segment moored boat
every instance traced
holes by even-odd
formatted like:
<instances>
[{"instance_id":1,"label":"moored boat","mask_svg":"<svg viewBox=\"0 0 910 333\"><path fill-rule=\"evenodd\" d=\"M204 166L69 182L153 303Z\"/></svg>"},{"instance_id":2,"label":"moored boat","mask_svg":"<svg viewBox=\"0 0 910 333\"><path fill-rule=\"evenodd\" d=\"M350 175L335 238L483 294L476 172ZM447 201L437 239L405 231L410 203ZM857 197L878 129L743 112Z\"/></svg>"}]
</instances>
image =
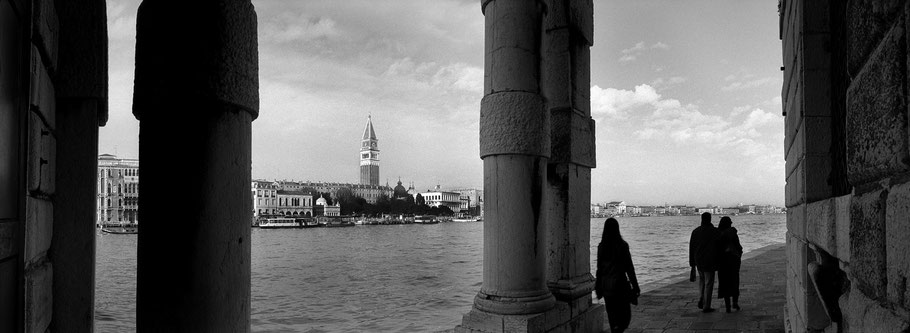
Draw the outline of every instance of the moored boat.
<instances>
[{"instance_id":1,"label":"moored boat","mask_svg":"<svg viewBox=\"0 0 910 333\"><path fill-rule=\"evenodd\" d=\"M440 222L436 217L435 215L424 215L422 216L415 216L414 219L414 223L417 224L436 224Z\"/></svg>"},{"instance_id":2,"label":"moored boat","mask_svg":"<svg viewBox=\"0 0 910 333\"><path fill-rule=\"evenodd\" d=\"M292 228L302 228L302 224L293 218L269 218L259 224L259 228L264 229L269 229Z\"/></svg>"}]
</instances>

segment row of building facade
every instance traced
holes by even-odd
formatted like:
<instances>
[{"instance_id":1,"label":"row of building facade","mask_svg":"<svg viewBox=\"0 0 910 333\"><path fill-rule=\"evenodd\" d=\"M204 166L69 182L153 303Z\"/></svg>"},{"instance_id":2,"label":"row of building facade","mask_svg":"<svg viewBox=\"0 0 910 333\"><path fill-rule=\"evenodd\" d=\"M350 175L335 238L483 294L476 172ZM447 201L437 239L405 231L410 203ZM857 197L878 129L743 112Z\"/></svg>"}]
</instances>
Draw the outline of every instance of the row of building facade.
<instances>
[{"instance_id":1,"label":"row of building facade","mask_svg":"<svg viewBox=\"0 0 910 333\"><path fill-rule=\"evenodd\" d=\"M719 207L711 205L701 207L686 205L643 206L629 205L622 201L615 201L603 203L591 204L590 212L592 217L627 216L681 215L695 215L705 213L705 212L718 215L753 214L775 214L785 212L784 208L771 205L740 204L734 207Z\"/></svg>"}]
</instances>

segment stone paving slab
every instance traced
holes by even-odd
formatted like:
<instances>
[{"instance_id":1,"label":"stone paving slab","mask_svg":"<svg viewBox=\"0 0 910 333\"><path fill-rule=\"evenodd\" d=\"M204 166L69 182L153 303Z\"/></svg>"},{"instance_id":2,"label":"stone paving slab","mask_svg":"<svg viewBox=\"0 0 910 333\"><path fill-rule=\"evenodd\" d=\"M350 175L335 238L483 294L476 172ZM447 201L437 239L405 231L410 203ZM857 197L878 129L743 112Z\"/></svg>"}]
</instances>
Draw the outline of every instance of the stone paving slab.
<instances>
[{"instance_id":1,"label":"stone paving slab","mask_svg":"<svg viewBox=\"0 0 910 333\"><path fill-rule=\"evenodd\" d=\"M718 310L712 313L703 313L697 307L698 297L697 282L688 282L689 272L643 286L638 306L632 306L632 319L628 333L718 332L784 332L784 314L786 279L785 273L786 263L785 244L774 244L750 252L745 255L741 266L739 312L725 313L723 299L716 299L716 284L712 306ZM605 315L604 332L609 332L609 325Z\"/></svg>"}]
</instances>

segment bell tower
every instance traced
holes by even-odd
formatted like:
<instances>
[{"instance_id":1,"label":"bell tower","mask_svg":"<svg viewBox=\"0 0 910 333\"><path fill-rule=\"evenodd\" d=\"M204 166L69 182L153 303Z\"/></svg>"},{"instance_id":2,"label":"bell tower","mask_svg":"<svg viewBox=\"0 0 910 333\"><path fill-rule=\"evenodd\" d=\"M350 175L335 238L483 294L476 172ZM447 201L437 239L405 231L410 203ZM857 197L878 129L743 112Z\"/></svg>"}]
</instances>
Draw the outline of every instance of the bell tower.
<instances>
[{"instance_id":1,"label":"bell tower","mask_svg":"<svg viewBox=\"0 0 910 333\"><path fill-rule=\"evenodd\" d=\"M379 186L379 156L378 141L371 120L371 116L368 116L368 120L366 124L362 139L360 154L360 183L366 185L370 185Z\"/></svg>"}]
</instances>

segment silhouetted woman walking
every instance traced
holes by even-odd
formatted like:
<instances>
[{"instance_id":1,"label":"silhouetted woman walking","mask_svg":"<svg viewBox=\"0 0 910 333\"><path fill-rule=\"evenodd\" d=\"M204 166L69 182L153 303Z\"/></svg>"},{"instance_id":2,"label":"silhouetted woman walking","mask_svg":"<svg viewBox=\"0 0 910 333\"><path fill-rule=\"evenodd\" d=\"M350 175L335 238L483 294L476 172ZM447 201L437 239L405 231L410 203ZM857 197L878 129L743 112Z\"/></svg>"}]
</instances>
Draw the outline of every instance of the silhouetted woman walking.
<instances>
[{"instance_id":1,"label":"silhouetted woman walking","mask_svg":"<svg viewBox=\"0 0 910 333\"><path fill-rule=\"evenodd\" d=\"M640 291L628 245L621 237L617 220L609 217L604 224L602 239L598 247L596 281L595 291L598 298L604 298L606 311L611 329L614 333L623 332L629 325L631 318L631 311L630 304L636 304Z\"/></svg>"},{"instance_id":2,"label":"silhouetted woman walking","mask_svg":"<svg viewBox=\"0 0 910 333\"><path fill-rule=\"evenodd\" d=\"M732 299L732 309L741 310L738 304L739 294L739 273L741 264L742 248L738 237L736 228L732 227L732 221L729 217L725 216L721 218L718 227L718 248L719 254L718 259L718 297L724 299L727 314L731 311L731 297Z\"/></svg>"}]
</instances>

